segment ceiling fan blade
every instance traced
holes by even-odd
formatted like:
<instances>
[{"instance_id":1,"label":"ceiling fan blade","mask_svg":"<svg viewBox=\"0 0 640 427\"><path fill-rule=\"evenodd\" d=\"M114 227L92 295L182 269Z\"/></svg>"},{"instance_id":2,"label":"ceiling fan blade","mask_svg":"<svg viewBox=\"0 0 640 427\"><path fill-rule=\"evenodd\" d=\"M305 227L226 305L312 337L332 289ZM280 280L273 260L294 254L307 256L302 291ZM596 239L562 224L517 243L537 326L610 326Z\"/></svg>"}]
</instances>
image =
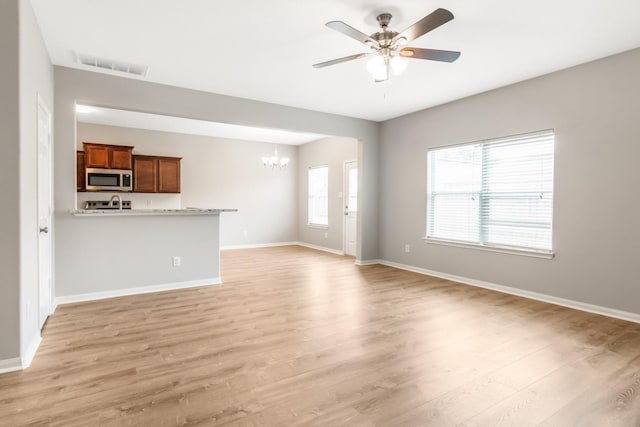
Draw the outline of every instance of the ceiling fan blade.
<instances>
[{"instance_id":1,"label":"ceiling fan blade","mask_svg":"<svg viewBox=\"0 0 640 427\"><path fill-rule=\"evenodd\" d=\"M406 58L410 58L432 60L444 62L453 62L459 58L461 52L453 51L441 50L407 47L400 50L399 55Z\"/></svg>"},{"instance_id":2,"label":"ceiling fan blade","mask_svg":"<svg viewBox=\"0 0 640 427\"><path fill-rule=\"evenodd\" d=\"M379 43L373 39L369 36L356 29L341 21L331 21L326 23L326 26L344 34L360 42L368 45L374 47L379 47Z\"/></svg>"},{"instance_id":3,"label":"ceiling fan blade","mask_svg":"<svg viewBox=\"0 0 640 427\"><path fill-rule=\"evenodd\" d=\"M393 37L392 44L403 38L406 39L407 43L427 33L453 19L454 15L449 11L443 8L439 8L430 14L426 16L405 30Z\"/></svg>"},{"instance_id":4,"label":"ceiling fan blade","mask_svg":"<svg viewBox=\"0 0 640 427\"><path fill-rule=\"evenodd\" d=\"M370 55L370 53L359 53L361 54L357 54L344 57L332 60L319 63L313 65L314 68L322 68L324 67L333 65L357 59Z\"/></svg>"}]
</instances>

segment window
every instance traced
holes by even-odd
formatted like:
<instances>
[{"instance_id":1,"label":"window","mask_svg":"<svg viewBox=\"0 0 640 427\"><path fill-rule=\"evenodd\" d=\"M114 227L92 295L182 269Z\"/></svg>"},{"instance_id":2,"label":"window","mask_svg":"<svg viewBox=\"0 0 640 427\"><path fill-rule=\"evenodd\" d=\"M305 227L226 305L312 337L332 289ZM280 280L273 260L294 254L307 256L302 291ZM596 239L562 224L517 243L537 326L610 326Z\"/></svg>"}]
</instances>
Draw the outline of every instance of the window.
<instances>
[{"instance_id":1,"label":"window","mask_svg":"<svg viewBox=\"0 0 640 427\"><path fill-rule=\"evenodd\" d=\"M497 249L551 254L552 242L554 135L553 130L431 150L428 152L427 167L428 172L427 219L427 240L467 244Z\"/></svg>"},{"instance_id":2,"label":"window","mask_svg":"<svg viewBox=\"0 0 640 427\"><path fill-rule=\"evenodd\" d=\"M328 165L319 167L309 168L308 173L308 224L313 225L328 226Z\"/></svg>"}]
</instances>

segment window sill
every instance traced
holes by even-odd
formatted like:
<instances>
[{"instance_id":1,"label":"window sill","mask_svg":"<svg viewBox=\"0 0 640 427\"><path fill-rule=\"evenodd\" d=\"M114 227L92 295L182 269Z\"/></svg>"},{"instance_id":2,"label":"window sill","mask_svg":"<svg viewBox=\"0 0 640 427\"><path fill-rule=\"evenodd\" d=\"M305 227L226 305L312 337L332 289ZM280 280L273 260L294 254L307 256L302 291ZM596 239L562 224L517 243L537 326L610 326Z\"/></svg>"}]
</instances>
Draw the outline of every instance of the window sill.
<instances>
[{"instance_id":1,"label":"window sill","mask_svg":"<svg viewBox=\"0 0 640 427\"><path fill-rule=\"evenodd\" d=\"M309 223L306 225L310 228L321 229L327 229L330 227L327 225L317 224L313 224Z\"/></svg>"},{"instance_id":2,"label":"window sill","mask_svg":"<svg viewBox=\"0 0 640 427\"><path fill-rule=\"evenodd\" d=\"M456 241L446 240L424 237L423 239L424 243L457 247L483 250L486 251L510 254L546 259L553 259L555 255L553 251L538 250L518 249L506 246L493 246Z\"/></svg>"}]
</instances>

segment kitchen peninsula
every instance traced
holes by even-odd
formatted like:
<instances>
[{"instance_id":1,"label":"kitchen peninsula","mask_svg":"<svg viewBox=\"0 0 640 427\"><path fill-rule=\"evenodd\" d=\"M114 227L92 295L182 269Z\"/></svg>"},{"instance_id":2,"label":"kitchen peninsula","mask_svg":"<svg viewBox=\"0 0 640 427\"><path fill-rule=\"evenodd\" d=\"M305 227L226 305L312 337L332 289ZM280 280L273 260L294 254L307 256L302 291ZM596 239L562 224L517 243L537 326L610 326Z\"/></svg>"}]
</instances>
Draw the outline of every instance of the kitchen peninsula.
<instances>
[{"instance_id":1,"label":"kitchen peninsula","mask_svg":"<svg viewBox=\"0 0 640 427\"><path fill-rule=\"evenodd\" d=\"M192 287L220 284L220 214L234 212L238 209L199 209L182 207L182 157L169 157L167 151L158 156L153 152L136 153L135 140L125 145L117 145L83 141L76 151L76 193L73 208L57 211L55 233L65 236L64 244L56 247L57 265L55 291L57 304Z\"/></svg>"},{"instance_id":2,"label":"kitchen peninsula","mask_svg":"<svg viewBox=\"0 0 640 427\"><path fill-rule=\"evenodd\" d=\"M77 209L57 214L57 231L63 233L69 241L58 249L58 280L56 284L57 304L184 288L218 284L222 283L220 271L220 214L238 211L234 209L188 209L97 209Z\"/></svg>"},{"instance_id":3,"label":"kitchen peninsula","mask_svg":"<svg viewBox=\"0 0 640 427\"><path fill-rule=\"evenodd\" d=\"M184 209L126 209L122 210L112 209L107 210L93 209L77 209L71 211L72 215L77 216L91 216L95 217L116 216L127 216L150 215L217 215L223 212L237 212L237 209L212 209L190 208L186 208Z\"/></svg>"}]
</instances>

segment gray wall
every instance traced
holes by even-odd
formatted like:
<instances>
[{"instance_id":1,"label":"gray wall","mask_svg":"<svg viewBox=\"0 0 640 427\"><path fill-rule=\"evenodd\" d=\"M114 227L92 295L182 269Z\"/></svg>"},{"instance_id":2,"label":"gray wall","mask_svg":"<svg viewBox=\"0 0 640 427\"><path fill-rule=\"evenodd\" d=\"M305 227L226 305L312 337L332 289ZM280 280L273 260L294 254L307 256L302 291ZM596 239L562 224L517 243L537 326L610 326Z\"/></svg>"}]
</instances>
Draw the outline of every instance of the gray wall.
<instances>
[{"instance_id":1,"label":"gray wall","mask_svg":"<svg viewBox=\"0 0 640 427\"><path fill-rule=\"evenodd\" d=\"M261 157L273 154L274 144L236 140L82 123L77 124L78 148L82 149L82 141L134 146L134 154L144 154L182 157L181 165L182 193L178 198L171 195L135 194L128 195L125 199L133 199L134 208L147 209L146 203L135 203L151 200L153 209L168 199L177 201L177 205L168 207L238 208L238 213L222 214L221 219L221 246L250 245L297 241L295 192L296 188L296 156L297 150L295 146L278 145L278 155L291 157L291 165L283 170L272 170L262 166ZM104 200L105 196L100 193L80 193L83 199Z\"/></svg>"},{"instance_id":2,"label":"gray wall","mask_svg":"<svg viewBox=\"0 0 640 427\"><path fill-rule=\"evenodd\" d=\"M0 133L2 139L0 146L0 168L3 178L0 182L0 189L6 209L0 214L0 269L3 278L0 290L0 360L26 356L26 350L35 343L39 336L37 309L38 305L38 262L37 173L37 100L38 93L47 105L53 106L53 71L30 4L28 0L8 0L0 3L0 53L3 59L0 65Z\"/></svg>"},{"instance_id":3,"label":"gray wall","mask_svg":"<svg viewBox=\"0 0 640 427\"><path fill-rule=\"evenodd\" d=\"M385 260L549 295L636 313L640 313L640 291L637 276L640 247L640 193L636 188L640 180L640 78L640 49L621 54L382 123L381 174L380 256ZM428 148L527 132L555 128L556 138L554 216L554 260L548 260L423 243L421 238L425 235L426 155ZM404 254L405 243L411 244L411 253Z\"/></svg>"},{"instance_id":4,"label":"gray wall","mask_svg":"<svg viewBox=\"0 0 640 427\"><path fill-rule=\"evenodd\" d=\"M40 334L38 318L39 295L38 258L39 223L38 218L38 145L37 136L38 120L37 113L39 96L53 117L53 69L29 0L21 0L20 5L20 242L21 354L25 356L29 348L33 349Z\"/></svg>"},{"instance_id":5,"label":"gray wall","mask_svg":"<svg viewBox=\"0 0 640 427\"><path fill-rule=\"evenodd\" d=\"M339 193L343 192L343 183L344 161L357 159L358 151L358 141L352 138L332 137L298 146L298 192L297 196L298 210L298 241L336 250L343 251L343 224L344 202ZM329 216L328 220L329 224L327 228L320 228L308 225L308 168L313 167L328 165L329 177L329 199L328 206Z\"/></svg>"},{"instance_id":6,"label":"gray wall","mask_svg":"<svg viewBox=\"0 0 640 427\"><path fill-rule=\"evenodd\" d=\"M19 5L18 1L1 1L0 6L0 55L3 59L0 63L0 174L0 191L6 206L14 207L20 205L19 160L20 145L19 106L19 38L18 15ZM20 357L19 323L19 287L20 283L19 272L20 262L19 209L0 209L0 270L2 274L0 289L0 361Z\"/></svg>"},{"instance_id":7,"label":"gray wall","mask_svg":"<svg viewBox=\"0 0 640 427\"><path fill-rule=\"evenodd\" d=\"M59 275L56 297L77 297L82 295L114 292L138 288L190 282L211 283L220 277L219 264L219 215L162 215L160 216L80 217L63 216L57 221L58 233L67 239L66 245L60 245L57 255ZM181 266L173 268L172 261L173 256L181 256Z\"/></svg>"},{"instance_id":8,"label":"gray wall","mask_svg":"<svg viewBox=\"0 0 640 427\"><path fill-rule=\"evenodd\" d=\"M376 133L377 137L374 143L370 140L365 142L361 139L358 140L358 183L359 187L358 198L357 229L356 263L364 263L370 260L375 262L379 255L380 243L379 239L380 223L379 213L380 203L379 197L380 179L379 171L381 163L380 151L381 127L377 122Z\"/></svg>"}]
</instances>

